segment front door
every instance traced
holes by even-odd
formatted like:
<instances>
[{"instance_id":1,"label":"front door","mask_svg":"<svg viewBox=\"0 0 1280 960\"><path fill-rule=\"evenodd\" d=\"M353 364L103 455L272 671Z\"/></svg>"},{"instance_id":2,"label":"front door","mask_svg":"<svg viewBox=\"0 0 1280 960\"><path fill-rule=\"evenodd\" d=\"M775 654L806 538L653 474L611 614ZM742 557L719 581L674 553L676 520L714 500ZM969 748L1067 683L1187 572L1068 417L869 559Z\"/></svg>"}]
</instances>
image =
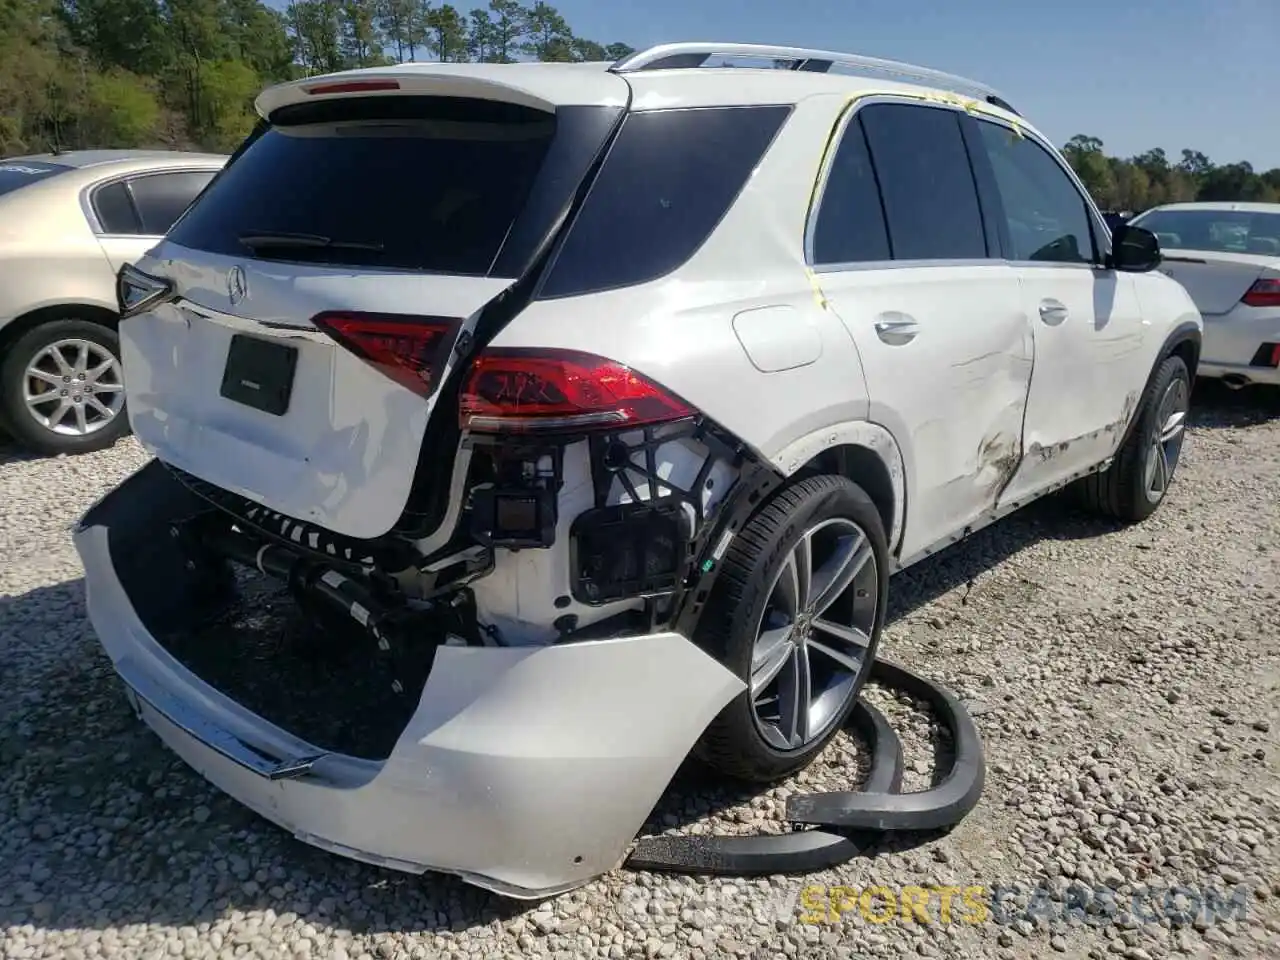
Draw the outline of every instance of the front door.
<instances>
[{"instance_id":1,"label":"front door","mask_svg":"<svg viewBox=\"0 0 1280 960\"><path fill-rule=\"evenodd\" d=\"M983 151L1001 206L1007 259L1016 270L1034 337L1034 367L1027 404L1024 436L1025 458L1001 499L1001 504L1019 503L1098 464L1113 455L1139 399L1132 366L1142 355L1145 327L1133 277L1104 267L1100 228L1087 200L1061 162L1034 138L995 121L971 119L978 133L970 142Z\"/></svg>"}]
</instances>

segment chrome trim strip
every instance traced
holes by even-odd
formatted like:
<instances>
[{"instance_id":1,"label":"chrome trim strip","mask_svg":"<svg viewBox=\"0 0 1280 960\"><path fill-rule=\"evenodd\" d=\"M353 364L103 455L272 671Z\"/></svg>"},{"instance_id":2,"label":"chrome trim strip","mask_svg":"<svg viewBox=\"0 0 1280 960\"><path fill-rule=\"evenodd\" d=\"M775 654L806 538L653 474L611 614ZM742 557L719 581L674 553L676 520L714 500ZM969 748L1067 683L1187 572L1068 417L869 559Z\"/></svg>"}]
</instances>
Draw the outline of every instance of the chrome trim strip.
<instances>
[{"instance_id":1,"label":"chrome trim strip","mask_svg":"<svg viewBox=\"0 0 1280 960\"><path fill-rule=\"evenodd\" d=\"M232 762L269 780L296 779L308 774L316 762L330 754L322 753L275 759L242 741L226 730L207 721L176 698L159 687L153 686L139 676L125 677L118 667L128 698L136 714L141 718L143 703L180 730Z\"/></svg>"}]
</instances>

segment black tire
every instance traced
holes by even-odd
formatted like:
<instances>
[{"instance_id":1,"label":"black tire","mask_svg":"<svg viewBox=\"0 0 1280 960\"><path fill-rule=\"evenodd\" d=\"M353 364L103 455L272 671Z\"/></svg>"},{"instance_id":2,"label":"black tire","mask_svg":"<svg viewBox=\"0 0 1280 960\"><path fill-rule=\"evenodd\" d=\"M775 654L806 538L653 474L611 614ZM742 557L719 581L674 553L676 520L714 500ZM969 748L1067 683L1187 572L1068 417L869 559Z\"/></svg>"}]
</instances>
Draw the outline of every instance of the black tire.
<instances>
[{"instance_id":1,"label":"black tire","mask_svg":"<svg viewBox=\"0 0 1280 960\"><path fill-rule=\"evenodd\" d=\"M860 695L874 661L884 621L888 584L888 552L882 520L873 502L857 484L839 475L822 475L801 480L779 490L742 529L724 556L721 572L701 617L693 640L748 683L757 633L772 587L788 557L804 533L823 521L841 519L855 522L867 537L875 565L874 590L876 605L867 647L847 701L827 724L823 735L797 748L783 751L767 741L757 722L749 689L742 692L712 721L693 750L695 756L725 775L748 782L766 783L785 777L808 765L841 728Z\"/></svg>"},{"instance_id":2,"label":"black tire","mask_svg":"<svg viewBox=\"0 0 1280 960\"><path fill-rule=\"evenodd\" d=\"M1109 468L1084 478L1076 484L1077 500L1088 510L1102 516L1131 523L1140 522L1152 514L1163 501L1175 473L1181 451L1181 441L1169 467L1164 489L1155 500L1148 494L1145 474L1146 460L1161 424L1157 422L1161 402L1174 384L1180 382L1188 400L1192 389L1186 363L1178 356L1174 355L1163 360L1146 387L1133 426Z\"/></svg>"},{"instance_id":3,"label":"black tire","mask_svg":"<svg viewBox=\"0 0 1280 960\"><path fill-rule=\"evenodd\" d=\"M88 453L110 447L129 431L127 412L122 405L110 422L95 431L80 435L59 433L40 423L28 412L23 391L27 368L42 350L62 340L76 339L92 343L119 361L120 351L117 332L101 324L80 319L65 319L41 324L21 336L6 348L0 362L0 419L16 441L33 452L48 455Z\"/></svg>"}]
</instances>

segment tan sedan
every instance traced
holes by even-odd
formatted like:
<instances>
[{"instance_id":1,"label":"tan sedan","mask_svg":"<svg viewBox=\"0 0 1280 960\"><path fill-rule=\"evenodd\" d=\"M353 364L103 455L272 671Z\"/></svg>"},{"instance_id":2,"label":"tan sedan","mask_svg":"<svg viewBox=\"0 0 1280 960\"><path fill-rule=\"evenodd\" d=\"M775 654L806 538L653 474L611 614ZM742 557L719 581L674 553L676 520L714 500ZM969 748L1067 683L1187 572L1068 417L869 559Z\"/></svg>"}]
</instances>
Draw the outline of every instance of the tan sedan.
<instances>
[{"instance_id":1,"label":"tan sedan","mask_svg":"<svg viewBox=\"0 0 1280 960\"><path fill-rule=\"evenodd\" d=\"M226 162L225 156L176 152L103 150L34 155L0 160L0 425L31 451L49 454L86 452L107 447L128 431L116 326L116 272L155 245Z\"/></svg>"}]
</instances>

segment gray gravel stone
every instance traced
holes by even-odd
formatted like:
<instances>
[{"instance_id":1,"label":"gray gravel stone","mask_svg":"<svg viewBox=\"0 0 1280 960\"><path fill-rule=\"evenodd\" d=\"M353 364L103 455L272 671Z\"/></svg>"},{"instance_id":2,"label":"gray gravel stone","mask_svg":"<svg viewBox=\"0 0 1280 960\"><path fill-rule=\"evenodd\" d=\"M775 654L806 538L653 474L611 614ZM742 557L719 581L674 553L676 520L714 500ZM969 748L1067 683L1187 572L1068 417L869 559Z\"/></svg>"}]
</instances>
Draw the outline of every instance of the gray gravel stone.
<instances>
[{"instance_id":1,"label":"gray gravel stone","mask_svg":"<svg viewBox=\"0 0 1280 960\"><path fill-rule=\"evenodd\" d=\"M1147 523L1119 529L1049 502L1037 504L895 578L882 653L942 681L972 705L989 763L983 802L948 838L885 838L865 857L811 878L695 879L617 872L541 905L505 902L441 876L404 876L349 862L304 846L221 795L164 748L130 713L108 662L85 623L79 564L69 540L69 525L97 498L146 459L131 439L97 455L40 460L0 448L0 792L0 957L401 959L511 957L938 957L1029 960L1053 953L1087 957L1272 957L1280 930L1280 789L1276 785L1272 728L1280 700L1280 656L1274 626L1280 583L1280 400L1216 392L1197 406L1171 497ZM865 748L843 733L803 775L748 799L703 778L677 777L646 832L781 832L785 797L802 790L844 789L868 770ZM906 790L934 781L948 752L937 723L918 703L874 685L866 693L899 730L907 760ZM928 923L902 920L902 887L929 887ZM964 888L1004 891L996 915L976 923ZM881 885L896 899L886 915L882 900L860 900L865 889ZM949 923L937 888L948 888Z\"/></svg>"}]
</instances>

